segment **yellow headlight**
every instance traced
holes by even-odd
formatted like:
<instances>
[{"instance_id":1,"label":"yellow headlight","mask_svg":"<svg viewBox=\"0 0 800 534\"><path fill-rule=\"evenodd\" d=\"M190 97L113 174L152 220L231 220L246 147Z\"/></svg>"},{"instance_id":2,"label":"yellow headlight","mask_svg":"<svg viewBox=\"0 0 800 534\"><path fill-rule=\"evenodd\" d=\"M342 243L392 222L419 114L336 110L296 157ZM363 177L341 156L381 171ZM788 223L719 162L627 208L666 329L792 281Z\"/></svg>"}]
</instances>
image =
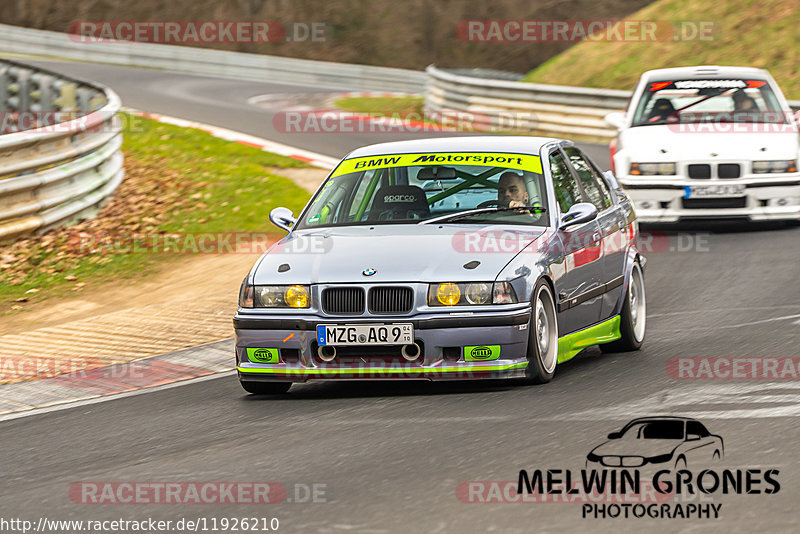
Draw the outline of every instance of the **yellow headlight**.
<instances>
[{"instance_id":1,"label":"yellow headlight","mask_svg":"<svg viewBox=\"0 0 800 534\"><path fill-rule=\"evenodd\" d=\"M304 308L308 307L308 299L309 297L307 287L300 285L294 285L286 288L284 296L284 301L289 307L300 308Z\"/></svg>"},{"instance_id":2,"label":"yellow headlight","mask_svg":"<svg viewBox=\"0 0 800 534\"><path fill-rule=\"evenodd\" d=\"M461 291L457 285L453 283L440 283L436 291L437 300L442 304L448 306L457 305L461 298Z\"/></svg>"}]
</instances>

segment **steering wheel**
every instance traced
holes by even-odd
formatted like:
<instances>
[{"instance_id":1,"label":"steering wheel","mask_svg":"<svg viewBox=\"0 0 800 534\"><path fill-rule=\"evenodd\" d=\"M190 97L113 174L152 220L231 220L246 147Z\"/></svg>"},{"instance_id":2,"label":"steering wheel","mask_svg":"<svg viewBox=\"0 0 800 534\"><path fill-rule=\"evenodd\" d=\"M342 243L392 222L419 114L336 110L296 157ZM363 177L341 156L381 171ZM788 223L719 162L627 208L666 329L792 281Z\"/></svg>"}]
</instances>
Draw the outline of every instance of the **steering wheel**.
<instances>
[{"instance_id":1,"label":"steering wheel","mask_svg":"<svg viewBox=\"0 0 800 534\"><path fill-rule=\"evenodd\" d=\"M481 204L477 205L475 209L479 209L488 207L497 206L499 205L498 200L494 199L490 199L480 203Z\"/></svg>"}]
</instances>

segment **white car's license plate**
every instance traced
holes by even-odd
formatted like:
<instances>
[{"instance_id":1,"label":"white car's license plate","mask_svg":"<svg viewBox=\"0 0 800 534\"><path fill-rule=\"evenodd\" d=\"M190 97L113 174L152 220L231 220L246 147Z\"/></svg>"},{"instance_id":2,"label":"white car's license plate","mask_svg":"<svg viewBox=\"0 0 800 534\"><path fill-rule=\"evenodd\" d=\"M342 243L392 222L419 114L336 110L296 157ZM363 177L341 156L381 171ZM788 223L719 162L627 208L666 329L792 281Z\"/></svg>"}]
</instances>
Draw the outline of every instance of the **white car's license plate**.
<instances>
[{"instance_id":1,"label":"white car's license plate","mask_svg":"<svg viewBox=\"0 0 800 534\"><path fill-rule=\"evenodd\" d=\"M374 324L352 325L317 325L317 345L345 346L362 345L404 345L413 343L414 338L413 325L409 323L402 323L398 324Z\"/></svg>"},{"instance_id":2,"label":"white car's license plate","mask_svg":"<svg viewBox=\"0 0 800 534\"><path fill-rule=\"evenodd\" d=\"M684 186L685 193L684 198L729 198L746 196L744 184L710 184L708 185L700 185Z\"/></svg>"}]
</instances>

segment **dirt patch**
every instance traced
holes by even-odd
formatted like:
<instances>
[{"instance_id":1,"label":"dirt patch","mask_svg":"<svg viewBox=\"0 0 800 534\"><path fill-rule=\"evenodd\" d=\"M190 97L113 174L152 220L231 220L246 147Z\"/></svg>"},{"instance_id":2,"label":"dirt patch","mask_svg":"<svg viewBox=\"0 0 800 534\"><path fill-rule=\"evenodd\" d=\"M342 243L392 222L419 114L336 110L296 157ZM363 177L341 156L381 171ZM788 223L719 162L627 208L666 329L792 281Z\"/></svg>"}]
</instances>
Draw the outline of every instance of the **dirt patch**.
<instances>
[{"instance_id":1,"label":"dirt patch","mask_svg":"<svg viewBox=\"0 0 800 534\"><path fill-rule=\"evenodd\" d=\"M123 283L113 281L95 285L75 297L57 297L40 302L30 303L29 308L19 313L5 317L0 322L0 335L23 332L37 328L49 327L129 308L183 301L189 303L193 300L226 300L231 319L237 307L238 290L240 283L257 258L259 254L215 254L187 257L180 261L162 265L146 279L127 281ZM232 329L220 338L232 333Z\"/></svg>"}]
</instances>

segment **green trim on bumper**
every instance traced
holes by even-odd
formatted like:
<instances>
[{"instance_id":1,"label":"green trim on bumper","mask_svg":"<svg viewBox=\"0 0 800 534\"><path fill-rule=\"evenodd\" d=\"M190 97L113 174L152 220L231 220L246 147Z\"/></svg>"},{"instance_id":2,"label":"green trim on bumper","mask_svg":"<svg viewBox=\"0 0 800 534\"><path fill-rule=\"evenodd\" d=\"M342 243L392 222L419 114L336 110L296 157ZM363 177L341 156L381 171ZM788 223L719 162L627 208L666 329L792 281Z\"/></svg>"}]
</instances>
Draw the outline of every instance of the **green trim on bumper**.
<instances>
[{"instance_id":1,"label":"green trim on bumper","mask_svg":"<svg viewBox=\"0 0 800 534\"><path fill-rule=\"evenodd\" d=\"M330 376L343 375L360 375L423 374L438 374L468 372L482 372L501 371L526 368L529 362L521 362L512 364L463 366L451 366L431 368L418 367L414 368L346 368L329 369L321 368L253 368L237 366L237 370L242 373L252 373L286 375L326 375Z\"/></svg>"},{"instance_id":2,"label":"green trim on bumper","mask_svg":"<svg viewBox=\"0 0 800 534\"><path fill-rule=\"evenodd\" d=\"M572 358L582 350L592 345L608 343L621 338L620 327L621 317L618 315L603 322L585 329L562 337L558 339L559 347L558 363L561 363Z\"/></svg>"}]
</instances>

